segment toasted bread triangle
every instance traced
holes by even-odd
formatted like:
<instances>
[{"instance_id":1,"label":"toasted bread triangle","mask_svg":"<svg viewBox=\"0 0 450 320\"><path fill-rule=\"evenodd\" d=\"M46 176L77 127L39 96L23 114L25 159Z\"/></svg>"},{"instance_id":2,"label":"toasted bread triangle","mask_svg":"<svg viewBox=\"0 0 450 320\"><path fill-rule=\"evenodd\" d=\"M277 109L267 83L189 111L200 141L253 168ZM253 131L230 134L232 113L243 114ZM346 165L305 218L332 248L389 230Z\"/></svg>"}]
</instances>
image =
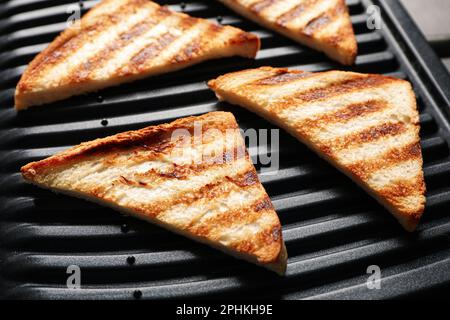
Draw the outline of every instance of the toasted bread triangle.
<instances>
[{"instance_id":1,"label":"toasted bread triangle","mask_svg":"<svg viewBox=\"0 0 450 320\"><path fill-rule=\"evenodd\" d=\"M89 200L154 223L172 231L209 245L237 257L265 267L283 275L286 270L287 255L281 232L281 224L269 198L259 180L255 169L245 149L245 144L233 115L225 112L214 112L202 116L180 119L171 123L118 134L113 136L84 143L46 159L26 165L20 170L27 181L47 189Z\"/></svg>"},{"instance_id":2,"label":"toasted bread triangle","mask_svg":"<svg viewBox=\"0 0 450 320\"><path fill-rule=\"evenodd\" d=\"M409 232L415 230L423 213L425 204L425 188L423 172L423 164L419 134L420 126L415 96L409 82L387 76L337 71L313 73L266 67L227 74L209 82L209 86L215 91L219 99L247 108L283 128L308 146L355 181L390 211Z\"/></svg>"},{"instance_id":3,"label":"toasted bread triangle","mask_svg":"<svg viewBox=\"0 0 450 320\"><path fill-rule=\"evenodd\" d=\"M28 66L17 86L15 96L15 107L19 110L64 99L73 96L155 75L175 71L206 60L232 56L255 57L260 45L258 37L234 27L218 25L205 19L194 18L182 13L174 12L149 0L103 0L86 14L76 23L63 32L41 53Z\"/></svg>"},{"instance_id":4,"label":"toasted bread triangle","mask_svg":"<svg viewBox=\"0 0 450 320\"><path fill-rule=\"evenodd\" d=\"M280 0L219 0L240 14L268 28L276 31L302 44L317 50L323 52L331 58L345 65L350 65L354 64L357 53L357 44L348 10L344 0L294 0L290 1Z\"/></svg>"}]
</instances>

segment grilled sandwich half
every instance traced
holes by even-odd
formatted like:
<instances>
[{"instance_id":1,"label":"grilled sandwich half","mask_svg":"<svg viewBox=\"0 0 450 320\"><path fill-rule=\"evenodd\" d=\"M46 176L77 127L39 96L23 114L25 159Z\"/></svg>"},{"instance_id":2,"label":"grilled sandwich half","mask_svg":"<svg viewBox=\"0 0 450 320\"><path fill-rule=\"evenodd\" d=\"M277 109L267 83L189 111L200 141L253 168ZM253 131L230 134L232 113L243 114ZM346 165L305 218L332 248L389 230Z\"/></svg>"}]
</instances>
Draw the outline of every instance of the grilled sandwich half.
<instances>
[{"instance_id":1,"label":"grilled sandwich half","mask_svg":"<svg viewBox=\"0 0 450 320\"><path fill-rule=\"evenodd\" d=\"M331 58L345 65L352 65L355 61L357 53L357 44L354 33L348 10L344 0L218 0L240 14L268 28L276 31L300 43L322 52L323 52Z\"/></svg>"},{"instance_id":2,"label":"grilled sandwich half","mask_svg":"<svg viewBox=\"0 0 450 320\"><path fill-rule=\"evenodd\" d=\"M419 134L420 126L415 97L410 82L380 75L335 71L313 73L266 67L257 69L248 70L227 74L209 82L209 86L214 90L219 98L248 109L275 123L286 130L350 177L389 210L408 231L414 231L424 210L425 200L425 188L423 172L423 164Z\"/></svg>"},{"instance_id":3,"label":"grilled sandwich half","mask_svg":"<svg viewBox=\"0 0 450 320\"><path fill-rule=\"evenodd\" d=\"M49 46L32 61L23 74L17 86L15 96L15 106L18 110L59 100L146 77L174 71L206 60L224 57L239 56L254 58L261 45L258 37L234 27L218 25L205 19L194 18L182 13L174 12L149 0L103 0L53 41Z\"/></svg>"},{"instance_id":4,"label":"grilled sandwich half","mask_svg":"<svg viewBox=\"0 0 450 320\"><path fill-rule=\"evenodd\" d=\"M171 123L118 134L113 136L84 143L41 161L29 163L20 170L27 181L44 188L92 201L148 221L185 236L209 245L237 257L270 269L282 275L286 270L287 254L282 235L281 224L269 198L259 180L254 167L248 155L236 121L230 112L214 112L202 116L183 118Z\"/></svg>"}]
</instances>

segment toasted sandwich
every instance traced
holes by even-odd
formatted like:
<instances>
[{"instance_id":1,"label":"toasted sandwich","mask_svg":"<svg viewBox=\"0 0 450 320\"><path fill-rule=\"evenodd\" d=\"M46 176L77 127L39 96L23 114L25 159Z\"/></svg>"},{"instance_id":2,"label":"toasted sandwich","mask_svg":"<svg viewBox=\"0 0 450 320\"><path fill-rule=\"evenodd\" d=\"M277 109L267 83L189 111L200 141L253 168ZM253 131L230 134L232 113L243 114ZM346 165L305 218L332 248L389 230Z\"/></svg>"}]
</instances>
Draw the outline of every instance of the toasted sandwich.
<instances>
[{"instance_id":1,"label":"toasted sandwich","mask_svg":"<svg viewBox=\"0 0 450 320\"><path fill-rule=\"evenodd\" d=\"M422 155L419 134L420 128L415 96L410 83L400 79L379 75L337 71L331 71L314 73L267 67L230 73L209 82L209 86L214 90L219 98L254 112L283 128L347 175L374 197L394 215L407 231L415 230L423 213L425 204L425 190Z\"/></svg>"},{"instance_id":2,"label":"toasted sandwich","mask_svg":"<svg viewBox=\"0 0 450 320\"><path fill-rule=\"evenodd\" d=\"M202 116L184 118L170 123L122 133L112 136L84 143L40 161L27 164L20 170L26 181L46 189L92 201L158 225L177 233L219 249L231 255L265 267L282 275L286 271L287 254L283 239L280 221L247 153L245 144L233 115L226 112L213 112Z\"/></svg>"},{"instance_id":3,"label":"toasted sandwich","mask_svg":"<svg viewBox=\"0 0 450 320\"><path fill-rule=\"evenodd\" d=\"M284 0L218 0L240 14L252 20L261 25L274 30L300 43L319 51L323 52L331 58L345 65L350 65L354 64L357 53L357 44L354 33L348 10L344 0L292 0L288 1Z\"/></svg>"},{"instance_id":4,"label":"toasted sandwich","mask_svg":"<svg viewBox=\"0 0 450 320\"><path fill-rule=\"evenodd\" d=\"M155 75L175 71L211 59L234 56L254 58L261 45L258 37L234 27L218 25L205 19L194 18L182 13L174 12L149 0L103 0L53 41L50 45L31 62L20 79L15 92L15 108L21 110L33 106L53 102L77 95Z\"/></svg>"}]
</instances>

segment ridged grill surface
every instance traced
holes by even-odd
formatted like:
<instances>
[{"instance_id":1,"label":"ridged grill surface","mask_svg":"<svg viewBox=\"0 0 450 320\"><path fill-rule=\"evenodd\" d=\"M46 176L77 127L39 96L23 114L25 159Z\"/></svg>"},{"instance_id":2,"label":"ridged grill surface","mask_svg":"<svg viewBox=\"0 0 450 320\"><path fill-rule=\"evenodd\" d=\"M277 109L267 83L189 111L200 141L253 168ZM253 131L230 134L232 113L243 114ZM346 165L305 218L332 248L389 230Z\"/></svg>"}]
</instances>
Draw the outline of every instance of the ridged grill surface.
<instances>
[{"instance_id":1,"label":"ridged grill surface","mask_svg":"<svg viewBox=\"0 0 450 320\"><path fill-rule=\"evenodd\" d=\"M243 110L218 101L204 82L230 71L267 65L314 71L343 68L316 52L296 44L238 16L218 3L209 0L185 1L157 1L197 17L212 19L257 33L262 38L262 48L256 61L236 58L208 62L182 71L108 89L17 114L13 107L14 88L27 63L66 27L67 7L79 1L11 0L0 4L0 298L135 298L134 291L140 289L143 298L201 297L342 298L382 298L404 296L450 284L450 188L449 127L438 93L444 89L428 84L402 50L402 39L388 20L378 32L366 27L366 7L372 3L365 0L347 0L358 42L359 54L355 66L347 69L359 72L381 73L407 79L414 83L420 109L421 131L425 176L428 190L426 212L416 234L407 234L385 210L349 180L284 132L280 132L280 172L275 175L262 175L261 179L280 217L289 256L287 275L281 277L155 227L90 203L55 194L25 184L19 173L20 166L84 141L215 110L233 111L242 128L274 128L259 117ZM377 264L382 270L381 290L368 290L366 268ZM81 269L81 290L69 290L66 285L68 265L78 265ZM251 147L250 154L255 157L267 151ZM97 2L83 1L83 13Z\"/></svg>"}]
</instances>

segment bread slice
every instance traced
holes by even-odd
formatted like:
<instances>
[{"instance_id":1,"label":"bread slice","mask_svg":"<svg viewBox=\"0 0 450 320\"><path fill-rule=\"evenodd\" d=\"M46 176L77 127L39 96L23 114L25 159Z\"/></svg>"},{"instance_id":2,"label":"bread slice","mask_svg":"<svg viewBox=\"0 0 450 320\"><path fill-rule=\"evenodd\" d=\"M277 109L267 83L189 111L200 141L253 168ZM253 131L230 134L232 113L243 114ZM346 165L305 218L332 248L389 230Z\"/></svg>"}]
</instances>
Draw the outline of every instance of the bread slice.
<instances>
[{"instance_id":1,"label":"bread slice","mask_svg":"<svg viewBox=\"0 0 450 320\"><path fill-rule=\"evenodd\" d=\"M354 64L357 53L357 44L347 7L344 0L293 0L289 1L283 0L218 0L240 14L268 28L276 31L302 44L317 50L323 52L331 58L345 65L350 65Z\"/></svg>"},{"instance_id":2,"label":"bread slice","mask_svg":"<svg viewBox=\"0 0 450 320\"><path fill-rule=\"evenodd\" d=\"M337 71L313 73L266 67L230 73L209 82L209 86L214 90L219 98L248 109L275 123L286 130L350 177L383 205L396 217L406 230L414 231L424 210L425 200L425 189L422 157L419 134L420 128L415 96L409 82L395 78L379 75Z\"/></svg>"},{"instance_id":3,"label":"bread slice","mask_svg":"<svg viewBox=\"0 0 450 320\"><path fill-rule=\"evenodd\" d=\"M175 71L206 60L234 56L254 58L261 44L257 36L230 26L221 26L205 19L194 18L182 13L174 12L149 0L103 0L86 14L76 23L63 32L41 53L29 65L18 83L15 94L15 108L21 110L33 106L53 102L77 95L155 75Z\"/></svg>"},{"instance_id":4,"label":"bread slice","mask_svg":"<svg viewBox=\"0 0 450 320\"><path fill-rule=\"evenodd\" d=\"M122 133L102 139L86 142L41 161L29 163L20 170L27 181L44 188L92 201L148 221L185 236L209 245L237 257L270 269L281 275L286 272L287 252L283 241L280 222L269 198L259 180L254 167L248 155L236 121L230 112L213 112L202 116L184 118L170 123Z\"/></svg>"}]
</instances>

